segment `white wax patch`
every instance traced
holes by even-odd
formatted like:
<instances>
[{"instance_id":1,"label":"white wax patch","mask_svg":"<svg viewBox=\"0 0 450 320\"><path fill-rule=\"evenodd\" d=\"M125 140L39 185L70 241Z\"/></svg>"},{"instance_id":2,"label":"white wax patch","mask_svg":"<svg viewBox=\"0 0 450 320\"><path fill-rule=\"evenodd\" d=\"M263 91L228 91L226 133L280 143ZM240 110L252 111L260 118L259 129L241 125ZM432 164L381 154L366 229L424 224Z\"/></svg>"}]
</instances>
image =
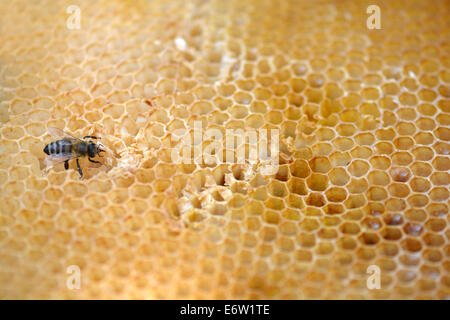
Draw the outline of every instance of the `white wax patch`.
<instances>
[{"instance_id":1,"label":"white wax patch","mask_svg":"<svg viewBox=\"0 0 450 320\"><path fill-rule=\"evenodd\" d=\"M174 41L177 48L177 49L181 50L185 50L187 45L186 41L182 38L176 38Z\"/></svg>"}]
</instances>

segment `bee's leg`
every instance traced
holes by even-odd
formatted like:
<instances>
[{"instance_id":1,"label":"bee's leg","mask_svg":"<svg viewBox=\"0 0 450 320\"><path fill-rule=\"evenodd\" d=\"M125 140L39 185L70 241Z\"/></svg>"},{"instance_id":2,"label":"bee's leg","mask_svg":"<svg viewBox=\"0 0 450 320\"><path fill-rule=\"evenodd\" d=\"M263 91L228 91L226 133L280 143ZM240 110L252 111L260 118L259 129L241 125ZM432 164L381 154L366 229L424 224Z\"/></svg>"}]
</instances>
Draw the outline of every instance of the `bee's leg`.
<instances>
[{"instance_id":1,"label":"bee's leg","mask_svg":"<svg viewBox=\"0 0 450 320\"><path fill-rule=\"evenodd\" d=\"M77 166L79 174L80 174L80 178L81 177L83 176L83 172L82 171L79 163L79 159L77 157L76 162Z\"/></svg>"},{"instance_id":2,"label":"bee's leg","mask_svg":"<svg viewBox=\"0 0 450 320\"><path fill-rule=\"evenodd\" d=\"M89 161L93 163L99 163L97 164L101 163L101 162L93 160L90 158L88 158Z\"/></svg>"},{"instance_id":3,"label":"bee's leg","mask_svg":"<svg viewBox=\"0 0 450 320\"><path fill-rule=\"evenodd\" d=\"M89 138L94 139L101 139L95 136L84 136L83 139Z\"/></svg>"},{"instance_id":4,"label":"bee's leg","mask_svg":"<svg viewBox=\"0 0 450 320\"><path fill-rule=\"evenodd\" d=\"M68 170L69 166L68 160L67 159L64 163L64 166L65 170Z\"/></svg>"}]
</instances>

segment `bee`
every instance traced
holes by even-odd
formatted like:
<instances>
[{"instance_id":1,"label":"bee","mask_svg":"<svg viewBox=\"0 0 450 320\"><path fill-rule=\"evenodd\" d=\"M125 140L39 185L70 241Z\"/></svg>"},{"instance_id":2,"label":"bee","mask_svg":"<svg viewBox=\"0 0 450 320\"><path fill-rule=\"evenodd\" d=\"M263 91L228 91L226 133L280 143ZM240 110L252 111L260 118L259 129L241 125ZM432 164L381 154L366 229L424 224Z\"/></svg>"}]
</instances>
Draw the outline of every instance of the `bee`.
<instances>
[{"instance_id":1,"label":"bee","mask_svg":"<svg viewBox=\"0 0 450 320\"><path fill-rule=\"evenodd\" d=\"M71 159L75 159L80 177L82 177L83 173L79 163L79 157L88 157L88 160L93 163L102 163L91 159L102 152L106 152L102 148L103 146L99 143L91 141L94 139L96 140L100 138L93 136L85 136L81 139L75 137L67 133L60 129L51 127L47 130L53 138L57 140L47 144L43 150L48 155L44 162L48 169L64 161L64 166L66 170L69 168L69 162ZM90 139L92 140L85 140Z\"/></svg>"}]
</instances>

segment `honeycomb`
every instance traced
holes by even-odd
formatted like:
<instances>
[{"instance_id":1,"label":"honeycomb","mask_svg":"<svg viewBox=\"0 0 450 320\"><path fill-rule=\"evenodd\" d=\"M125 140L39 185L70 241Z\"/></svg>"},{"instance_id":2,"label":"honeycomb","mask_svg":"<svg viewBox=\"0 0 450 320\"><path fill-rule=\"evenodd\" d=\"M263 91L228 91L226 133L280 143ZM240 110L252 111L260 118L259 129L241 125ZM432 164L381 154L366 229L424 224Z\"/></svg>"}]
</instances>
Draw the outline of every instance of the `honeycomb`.
<instances>
[{"instance_id":1,"label":"honeycomb","mask_svg":"<svg viewBox=\"0 0 450 320\"><path fill-rule=\"evenodd\" d=\"M450 137L450 5L449 1L233 1L117 1L61 1L0 1L0 299L450 299L449 141ZM171 161L174 131L191 128L196 120L206 129L279 129L279 164L275 173L264 176L259 165L201 161L188 164ZM46 133L49 127L58 127L78 137L95 133L109 149L107 165L91 166L82 158L84 176L81 180L73 163L66 172L60 164L45 173L43 147L53 139ZM376 4L380 7L381 29L367 29L367 6ZM368 289L368 267L377 266L380 271L380 289ZM80 268L80 289L67 287L70 266ZM79 9L79 28L68 27L74 13L73 6ZM249 151L245 140L239 147Z\"/></svg>"}]
</instances>

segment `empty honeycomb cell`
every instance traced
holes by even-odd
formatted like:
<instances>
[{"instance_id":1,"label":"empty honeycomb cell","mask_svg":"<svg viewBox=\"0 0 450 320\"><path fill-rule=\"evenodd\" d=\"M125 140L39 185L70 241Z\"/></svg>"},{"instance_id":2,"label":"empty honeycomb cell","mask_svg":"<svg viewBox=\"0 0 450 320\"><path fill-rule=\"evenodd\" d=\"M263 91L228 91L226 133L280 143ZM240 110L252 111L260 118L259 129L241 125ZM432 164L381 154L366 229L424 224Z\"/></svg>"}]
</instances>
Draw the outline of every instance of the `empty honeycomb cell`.
<instances>
[{"instance_id":1,"label":"empty honeycomb cell","mask_svg":"<svg viewBox=\"0 0 450 320\"><path fill-rule=\"evenodd\" d=\"M445 157L437 156L432 162L433 167L437 170L442 171L448 171L450 168L450 159Z\"/></svg>"},{"instance_id":2,"label":"empty honeycomb cell","mask_svg":"<svg viewBox=\"0 0 450 320\"><path fill-rule=\"evenodd\" d=\"M363 206L366 202L366 198L361 194L351 194L353 195L349 195L347 199L344 203L346 207L350 209L359 208Z\"/></svg>"},{"instance_id":3,"label":"empty honeycomb cell","mask_svg":"<svg viewBox=\"0 0 450 320\"><path fill-rule=\"evenodd\" d=\"M406 166L410 164L413 160L413 159L412 155L408 152L398 151L392 156L392 160L393 164L397 165Z\"/></svg>"},{"instance_id":4,"label":"empty honeycomb cell","mask_svg":"<svg viewBox=\"0 0 450 320\"><path fill-rule=\"evenodd\" d=\"M388 82L382 86L382 90L385 95L398 95L400 89L399 88L397 84L393 82Z\"/></svg>"},{"instance_id":5,"label":"empty honeycomb cell","mask_svg":"<svg viewBox=\"0 0 450 320\"><path fill-rule=\"evenodd\" d=\"M402 199L397 199L393 198L395 199L389 199L386 203L386 209L389 211L395 212L396 211L403 211L406 207L406 202Z\"/></svg>"},{"instance_id":6,"label":"empty honeycomb cell","mask_svg":"<svg viewBox=\"0 0 450 320\"><path fill-rule=\"evenodd\" d=\"M297 160L290 165L290 169L292 176L300 178L305 178L309 176L311 171L310 170L308 163L304 160Z\"/></svg>"},{"instance_id":7,"label":"empty honeycomb cell","mask_svg":"<svg viewBox=\"0 0 450 320\"><path fill-rule=\"evenodd\" d=\"M378 107L375 103L369 102L363 102L359 108L362 114L374 117L375 118L379 118L381 114L380 115L380 111Z\"/></svg>"},{"instance_id":8,"label":"empty honeycomb cell","mask_svg":"<svg viewBox=\"0 0 450 320\"><path fill-rule=\"evenodd\" d=\"M439 232L444 230L446 226L446 221L443 219L437 219L433 218L426 222L425 227L430 230L435 232Z\"/></svg>"},{"instance_id":9,"label":"empty honeycomb cell","mask_svg":"<svg viewBox=\"0 0 450 320\"><path fill-rule=\"evenodd\" d=\"M439 139L441 140L448 141L450 140L450 131L449 129L444 127L440 127L435 130L434 131L435 136Z\"/></svg>"},{"instance_id":10,"label":"empty honeycomb cell","mask_svg":"<svg viewBox=\"0 0 450 320\"><path fill-rule=\"evenodd\" d=\"M392 227L387 227L382 230L382 234L383 238L387 240L396 241L402 238L402 233L400 229Z\"/></svg>"},{"instance_id":11,"label":"empty honeycomb cell","mask_svg":"<svg viewBox=\"0 0 450 320\"><path fill-rule=\"evenodd\" d=\"M426 192L431 188L431 184L430 183L427 179L421 178L413 178L410 182L410 184L412 191L417 192Z\"/></svg>"},{"instance_id":12,"label":"empty honeycomb cell","mask_svg":"<svg viewBox=\"0 0 450 320\"><path fill-rule=\"evenodd\" d=\"M327 156L332 152L333 148L329 143L317 143L312 149L313 153L317 154L317 156ZM321 166L318 164L318 165L317 169L320 170L326 170L326 164ZM316 165L314 162L316 161L312 160L310 166L316 166ZM320 163L322 161L318 160L318 163Z\"/></svg>"},{"instance_id":13,"label":"empty honeycomb cell","mask_svg":"<svg viewBox=\"0 0 450 320\"><path fill-rule=\"evenodd\" d=\"M20 127L4 127L1 132L2 136L7 139L15 139L15 140L19 139L23 137L25 133L24 130Z\"/></svg>"},{"instance_id":14,"label":"empty honeycomb cell","mask_svg":"<svg viewBox=\"0 0 450 320\"><path fill-rule=\"evenodd\" d=\"M327 188L328 184L328 179L326 175L314 173L307 178L307 182L308 186L311 190L318 191L323 191Z\"/></svg>"},{"instance_id":15,"label":"empty honeycomb cell","mask_svg":"<svg viewBox=\"0 0 450 320\"><path fill-rule=\"evenodd\" d=\"M378 216L382 214L385 210L384 206L380 203L374 202L370 202L365 206L364 210L368 212L368 214L372 215L373 216ZM375 228L377 229L381 226L377 223L379 222L375 223L370 222L369 228ZM363 219L363 224L365 221L369 221L367 219Z\"/></svg>"},{"instance_id":16,"label":"empty honeycomb cell","mask_svg":"<svg viewBox=\"0 0 450 320\"><path fill-rule=\"evenodd\" d=\"M418 102L416 97L415 94L404 92L406 93L402 93L399 97L399 100L402 105L413 106L417 105L417 101Z\"/></svg>"},{"instance_id":17,"label":"empty honeycomb cell","mask_svg":"<svg viewBox=\"0 0 450 320\"><path fill-rule=\"evenodd\" d=\"M379 140L384 140L391 141L395 138L396 134L396 132L391 128L387 129L380 129L376 131L376 135Z\"/></svg>"},{"instance_id":18,"label":"empty honeycomb cell","mask_svg":"<svg viewBox=\"0 0 450 320\"><path fill-rule=\"evenodd\" d=\"M364 98L366 100L376 100L379 98L380 94L379 90L376 88L370 87L368 88L364 88L362 91L362 98Z\"/></svg>"},{"instance_id":19,"label":"empty honeycomb cell","mask_svg":"<svg viewBox=\"0 0 450 320\"><path fill-rule=\"evenodd\" d=\"M449 185L450 183L450 177L448 173L444 172L436 172L431 175L431 182L435 185Z\"/></svg>"},{"instance_id":20,"label":"empty honeycomb cell","mask_svg":"<svg viewBox=\"0 0 450 320\"><path fill-rule=\"evenodd\" d=\"M287 196L287 190L284 184L275 180L268 185L269 193L276 197L283 197Z\"/></svg>"},{"instance_id":21,"label":"empty honeycomb cell","mask_svg":"<svg viewBox=\"0 0 450 320\"><path fill-rule=\"evenodd\" d=\"M425 250L424 249L423 255L424 259L432 263L437 263L441 261L442 261L442 254L439 250L435 249L431 249L429 248Z\"/></svg>"},{"instance_id":22,"label":"empty honeycomb cell","mask_svg":"<svg viewBox=\"0 0 450 320\"><path fill-rule=\"evenodd\" d=\"M373 153L371 149L367 147L355 147L351 152L352 157L355 158L361 158L368 159L372 154Z\"/></svg>"},{"instance_id":23,"label":"empty honeycomb cell","mask_svg":"<svg viewBox=\"0 0 450 320\"><path fill-rule=\"evenodd\" d=\"M342 105L347 108L354 108L358 106L361 102L361 96L358 94L354 93L350 93L342 98Z\"/></svg>"},{"instance_id":24,"label":"empty honeycomb cell","mask_svg":"<svg viewBox=\"0 0 450 320\"><path fill-rule=\"evenodd\" d=\"M277 111L269 111L265 116L266 121L272 124L277 125L281 123L283 118L281 113Z\"/></svg>"},{"instance_id":25,"label":"empty honeycomb cell","mask_svg":"<svg viewBox=\"0 0 450 320\"><path fill-rule=\"evenodd\" d=\"M393 153L394 149L392 143L388 142L380 142L376 144L375 147L379 154L384 154L389 155Z\"/></svg>"},{"instance_id":26,"label":"empty honeycomb cell","mask_svg":"<svg viewBox=\"0 0 450 320\"><path fill-rule=\"evenodd\" d=\"M446 204L442 203L434 203L427 206L427 210L432 216L436 216L437 217L445 215L448 209L448 207Z\"/></svg>"},{"instance_id":27,"label":"empty honeycomb cell","mask_svg":"<svg viewBox=\"0 0 450 320\"><path fill-rule=\"evenodd\" d=\"M448 188L442 187L434 187L430 192L430 198L435 201L444 201L448 199L449 197L449 193Z\"/></svg>"},{"instance_id":28,"label":"empty honeycomb cell","mask_svg":"<svg viewBox=\"0 0 450 320\"><path fill-rule=\"evenodd\" d=\"M319 255L328 255L332 253L334 249L333 245L331 243L327 242L320 242L317 246L315 250L315 254L316 253Z\"/></svg>"},{"instance_id":29,"label":"empty honeycomb cell","mask_svg":"<svg viewBox=\"0 0 450 320\"><path fill-rule=\"evenodd\" d=\"M343 249L346 250L353 250L357 247L357 243L355 239L349 236L344 236L338 240L338 246Z\"/></svg>"},{"instance_id":30,"label":"empty honeycomb cell","mask_svg":"<svg viewBox=\"0 0 450 320\"><path fill-rule=\"evenodd\" d=\"M359 238L359 239L363 244L368 245L376 245L379 241L380 240L379 236L375 233L364 232Z\"/></svg>"},{"instance_id":31,"label":"empty honeycomb cell","mask_svg":"<svg viewBox=\"0 0 450 320\"><path fill-rule=\"evenodd\" d=\"M394 140L394 144L398 150L407 150L412 148L415 144L414 140L412 138L406 137L400 137Z\"/></svg>"},{"instance_id":32,"label":"empty honeycomb cell","mask_svg":"<svg viewBox=\"0 0 450 320\"><path fill-rule=\"evenodd\" d=\"M368 177L369 183L376 185L380 185L385 186L389 184L390 180L389 175L385 172L380 170L376 170L369 173Z\"/></svg>"},{"instance_id":33,"label":"empty honeycomb cell","mask_svg":"<svg viewBox=\"0 0 450 320\"><path fill-rule=\"evenodd\" d=\"M348 167L348 169L351 174L356 177L360 177L366 174L369 169L369 164L366 162L362 160L354 160Z\"/></svg>"},{"instance_id":34,"label":"empty honeycomb cell","mask_svg":"<svg viewBox=\"0 0 450 320\"><path fill-rule=\"evenodd\" d=\"M355 126L351 124L339 124L336 129L338 133L342 136L352 136L355 134L356 130Z\"/></svg>"},{"instance_id":35,"label":"empty honeycomb cell","mask_svg":"<svg viewBox=\"0 0 450 320\"><path fill-rule=\"evenodd\" d=\"M383 126L385 127L389 127L394 125L398 119L397 118L397 114L387 110L383 112L382 121L383 119Z\"/></svg>"},{"instance_id":36,"label":"empty honeycomb cell","mask_svg":"<svg viewBox=\"0 0 450 320\"><path fill-rule=\"evenodd\" d=\"M271 209L276 210L281 210L284 208L284 204L282 200L281 199L273 198L268 198L265 202L265 206ZM234 207L237 207L242 206L244 202L242 201L244 201L242 197L236 197L234 198L240 201L236 204L239 205Z\"/></svg>"},{"instance_id":37,"label":"empty honeycomb cell","mask_svg":"<svg viewBox=\"0 0 450 320\"><path fill-rule=\"evenodd\" d=\"M325 86L325 94L327 98L332 99L337 99L343 95L343 92L341 88L335 83L327 83ZM331 79L335 81L338 76L337 75L334 75L330 76Z\"/></svg>"},{"instance_id":38,"label":"empty honeycomb cell","mask_svg":"<svg viewBox=\"0 0 450 320\"><path fill-rule=\"evenodd\" d=\"M389 193L393 196L399 197L402 198L407 196L410 192L410 190L408 186L404 184L400 183L392 183L392 184L388 186Z\"/></svg>"},{"instance_id":39,"label":"empty honeycomb cell","mask_svg":"<svg viewBox=\"0 0 450 320\"><path fill-rule=\"evenodd\" d=\"M434 120L432 119L423 117L417 120L417 127L422 130L425 131L430 131L434 129L435 129L436 125Z\"/></svg>"},{"instance_id":40,"label":"empty honeycomb cell","mask_svg":"<svg viewBox=\"0 0 450 320\"><path fill-rule=\"evenodd\" d=\"M432 102L436 99L437 95L435 91L428 89L423 89L418 92L418 94L419 98L423 101L428 102ZM446 95L444 94L443 94L444 96Z\"/></svg>"},{"instance_id":41,"label":"empty honeycomb cell","mask_svg":"<svg viewBox=\"0 0 450 320\"><path fill-rule=\"evenodd\" d=\"M441 235L432 233L427 233L425 234L424 234L423 238L425 245L433 247L439 247L446 243L445 242L444 238Z\"/></svg>"},{"instance_id":42,"label":"empty honeycomb cell","mask_svg":"<svg viewBox=\"0 0 450 320\"><path fill-rule=\"evenodd\" d=\"M348 191L351 193L357 194L366 192L368 188L368 184L365 178L357 179L353 178L348 185Z\"/></svg>"},{"instance_id":43,"label":"empty honeycomb cell","mask_svg":"<svg viewBox=\"0 0 450 320\"><path fill-rule=\"evenodd\" d=\"M427 196L419 194L414 194L407 198L409 199L407 200L410 205L414 207L422 207L428 204L429 200Z\"/></svg>"},{"instance_id":44,"label":"empty honeycomb cell","mask_svg":"<svg viewBox=\"0 0 450 320\"><path fill-rule=\"evenodd\" d=\"M371 187L368 192L368 198L373 201L381 201L386 199L387 197L387 193L385 189L384 188L376 187Z\"/></svg>"},{"instance_id":45,"label":"empty honeycomb cell","mask_svg":"<svg viewBox=\"0 0 450 320\"><path fill-rule=\"evenodd\" d=\"M306 204L309 205L317 207L321 207L325 205L325 199L322 194L318 193L310 193L307 198L306 200Z\"/></svg>"},{"instance_id":46,"label":"empty honeycomb cell","mask_svg":"<svg viewBox=\"0 0 450 320\"><path fill-rule=\"evenodd\" d=\"M423 246L421 242L422 241L416 240L418 239L410 238L409 237L401 241L401 246L406 250L413 253L417 252L422 250Z\"/></svg>"},{"instance_id":47,"label":"empty honeycomb cell","mask_svg":"<svg viewBox=\"0 0 450 320\"><path fill-rule=\"evenodd\" d=\"M304 181L304 180L294 177L289 180L288 185L290 192L300 195L306 195L307 193L306 185Z\"/></svg>"},{"instance_id":48,"label":"empty honeycomb cell","mask_svg":"<svg viewBox=\"0 0 450 320\"><path fill-rule=\"evenodd\" d=\"M438 114L436 117L436 121L440 124L445 125L449 125L450 123L450 116L449 116L446 114ZM431 125L430 126L431 128Z\"/></svg>"},{"instance_id":49,"label":"empty honeycomb cell","mask_svg":"<svg viewBox=\"0 0 450 320\"><path fill-rule=\"evenodd\" d=\"M360 233L360 228L358 224L353 222L346 222L340 226L340 231L345 234L355 235Z\"/></svg>"},{"instance_id":50,"label":"empty honeycomb cell","mask_svg":"<svg viewBox=\"0 0 450 320\"><path fill-rule=\"evenodd\" d=\"M335 187L327 190L326 195L328 201L335 202L341 202L345 200L347 196L347 193L345 189L343 188Z\"/></svg>"},{"instance_id":51,"label":"empty honeycomb cell","mask_svg":"<svg viewBox=\"0 0 450 320\"><path fill-rule=\"evenodd\" d=\"M313 172L323 173L327 173L331 168L331 165L329 161L326 157L317 157L309 161L309 166Z\"/></svg>"},{"instance_id":52,"label":"empty honeycomb cell","mask_svg":"<svg viewBox=\"0 0 450 320\"><path fill-rule=\"evenodd\" d=\"M330 181L335 185L341 186L345 185L349 181L350 177L344 168L334 168L330 171L329 175Z\"/></svg>"},{"instance_id":53,"label":"empty honeycomb cell","mask_svg":"<svg viewBox=\"0 0 450 320\"><path fill-rule=\"evenodd\" d=\"M425 162L414 162L411 167L411 169L415 176L422 177L427 177L431 174L432 170L432 166L429 164Z\"/></svg>"},{"instance_id":54,"label":"empty honeycomb cell","mask_svg":"<svg viewBox=\"0 0 450 320\"><path fill-rule=\"evenodd\" d=\"M343 205L334 203L328 203L330 204L326 204L324 208L324 212L329 215L336 215L344 213L345 208L344 207Z\"/></svg>"},{"instance_id":55,"label":"empty honeycomb cell","mask_svg":"<svg viewBox=\"0 0 450 320\"><path fill-rule=\"evenodd\" d=\"M341 137L334 140L333 143L339 151L346 151L351 149L354 145L353 139Z\"/></svg>"}]
</instances>

